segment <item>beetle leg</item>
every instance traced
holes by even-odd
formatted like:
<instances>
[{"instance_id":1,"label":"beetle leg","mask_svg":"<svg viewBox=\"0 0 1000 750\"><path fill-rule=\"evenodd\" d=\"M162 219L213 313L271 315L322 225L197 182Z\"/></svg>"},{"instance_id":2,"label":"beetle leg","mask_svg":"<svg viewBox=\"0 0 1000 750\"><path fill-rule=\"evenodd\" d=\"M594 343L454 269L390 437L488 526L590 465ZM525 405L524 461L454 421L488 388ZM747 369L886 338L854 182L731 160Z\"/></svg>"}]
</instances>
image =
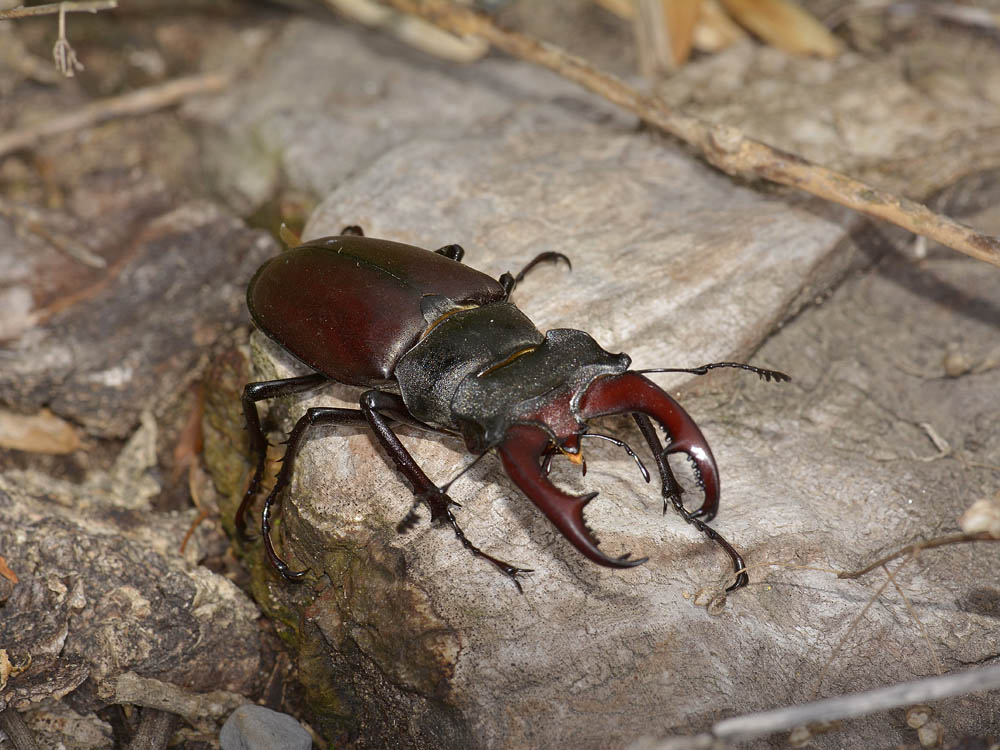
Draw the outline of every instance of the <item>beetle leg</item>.
<instances>
[{"instance_id":1,"label":"beetle leg","mask_svg":"<svg viewBox=\"0 0 1000 750\"><path fill-rule=\"evenodd\" d=\"M341 236L364 236L364 233L361 227L357 225L347 225L340 232Z\"/></svg>"},{"instance_id":2,"label":"beetle leg","mask_svg":"<svg viewBox=\"0 0 1000 750\"><path fill-rule=\"evenodd\" d=\"M469 541L459 526L449 506L454 502L430 480L390 428L387 417L402 422L402 416L407 414L405 404L400 396L382 391L370 390L361 395L362 410L379 442L400 473L409 484L415 497L426 504L430 509L432 521L447 522L463 546L473 554L490 562L513 581L519 592L523 591L516 575L533 571L518 567L485 553ZM413 421L411 416L405 421ZM409 513L404 523L411 517Z\"/></svg>"},{"instance_id":3,"label":"beetle leg","mask_svg":"<svg viewBox=\"0 0 1000 750\"><path fill-rule=\"evenodd\" d=\"M663 451L663 447L655 428L647 416L640 413L633 413L632 415L651 451L661 479L661 493L663 497L663 513L665 514L671 505L684 517L695 515L704 515L702 507L698 511L690 512L685 509L681 496L684 491L677 481Z\"/></svg>"},{"instance_id":4,"label":"beetle leg","mask_svg":"<svg viewBox=\"0 0 1000 750\"><path fill-rule=\"evenodd\" d=\"M720 545L731 559L737 576L735 583L726 589L731 591L748 585L749 581L742 556L732 547L728 541L706 523L710 518L702 520L703 508L690 512L686 510L681 499L682 488L678 484L668 463L657 433L647 416L639 413L634 413L633 416L652 452L661 478L664 503L662 512L666 513L669 500L682 517L710 539Z\"/></svg>"},{"instance_id":5,"label":"beetle leg","mask_svg":"<svg viewBox=\"0 0 1000 750\"><path fill-rule=\"evenodd\" d=\"M516 276L510 274L509 272L505 272L498 280L505 292L505 299L509 298L514 289L525 277L528 272L541 262L557 262L561 260L565 262L569 270L572 270L571 262L567 256L562 253L549 251L541 253L524 266Z\"/></svg>"},{"instance_id":6,"label":"beetle leg","mask_svg":"<svg viewBox=\"0 0 1000 750\"><path fill-rule=\"evenodd\" d=\"M727 540L706 524L716 515L719 499L719 479L717 467L706 440L694 421L673 398L649 380L633 371L621 375L605 377L595 381L581 397L580 408L582 417L588 420L597 416L629 412L633 415L654 456L661 478L664 501L669 500L685 519L722 548L730 558L737 576L736 582L726 590L731 591L749 584L743 559ZM694 464L706 497L701 507L691 513L686 510L680 498L681 490L666 460L667 454L685 452ZM672 439L664 450L649 417L653 418L666 429Z\"/></svg>"},{"instance_id":7,"label":"beetle leg","mask_svg":"<svg viewBox=\"0 0 1000 750\"><path fill-rule=\"evenodd\" d=\"M282 490L289 484L296 458L307 430L314 425L331 424L350 424L363 426L368 423L361 411L353 409L326 407L314 407L309 409L296 423L288 438L286 451L273 488L266 498L261 515L261 526L264 542L265 550L270 561L283 577L292 581L300 580L308 571L293 571L285 561L276 553L270 536L272 507L278 503Z\"/></svg>"},{"instance_id":8,"label":"beetle leg","mask_svg":"<svg viewBox=\"0 0 1000 750\"><path fill-rule=\"evenodd\" d=\"M245 538L245 514L254 497L258 491L265 472L266 454L268 445L262 429L256 402L276 397L301 393L326 383L330 379L320 373L314 373L309 375L285 379L250 383L245 386L242 397L242 404L246 427L249 433L249 448L252 460L256 462L255 469L234 519L237 531Z\"/></svg>"},{"instance_id":9,"label":"beetle leg","mask_svg":"<svg viewBox=\"0 0 1000 750\"><path fill-rule=\"evenodd\" d=\"M437 249L434 252L457 262L461 262L465 252L463 247L457 244L450 244Z\"/></svg>"}]
</instances>

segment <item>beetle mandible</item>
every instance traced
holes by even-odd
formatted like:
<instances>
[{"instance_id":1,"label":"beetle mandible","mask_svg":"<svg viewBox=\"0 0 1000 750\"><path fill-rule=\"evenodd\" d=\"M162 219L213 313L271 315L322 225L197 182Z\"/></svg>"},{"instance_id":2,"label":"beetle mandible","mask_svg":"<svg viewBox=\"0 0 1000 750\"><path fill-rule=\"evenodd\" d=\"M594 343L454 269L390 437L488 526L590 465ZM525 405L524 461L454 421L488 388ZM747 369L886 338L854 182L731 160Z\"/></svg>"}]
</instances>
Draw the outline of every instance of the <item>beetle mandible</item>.
<instances>
[{"instance_id":1,"label":"beetle mandible","mask_svg":"<svg viewBox=\"0 0 1000 750\"><path fill-rule=\"evenodd\" d=\"M447 522L466 549L494 564L521 589L518 574L530 572L484 553L468 540L455 520L447 491L430 480L392 431L393 424L413 425L431 431L462 436L469 451L480 457L496 450L507 474L579 552L600 565L616 568L636 567L647 559L606 556L584 522L583 509L598 493L573 496L557 488L548 478L550 459L559 453L581 464L580 439L599 437L625 448L648 482L650 474L625 442L589 430L591 418L630 413L649 447L661 480L664 512L671 506L730 556L736 577L730 592L748 583L742 556L707 523L717 514L720 476L710 448L696 423L673 398L642 374L652 372L704 373L719 367L739 367L778 382L791 379L783 373L728 361L690 369L629 370L630 356L605 352L587 332L556 328L543 335L509 299L514 288L538 262L568 260L562 253L541 253L516 276L506 272L497 280L462 264L463 247L452 244L433 251L365 236L359 227L349 225L341 234L300 243L262 264L248 285L247 300L252 320L260 330L316 372L304 376L247 384L241 399L256 467L235 519L238 530L264 476L267 444L255 402L312 389L332 381L363 387L359 409L311 407L291 430L283 463L261 512L263 541L268 559L287 580L300 580L307 571L295 571L276 553L271 538L271 511L290 479L296 455L310 427L321 424L368 426L414 494L414 507L398 526L400 533L414 524L419 503L429 506L432 522ZM685 453L692 463L705 498L699 508L687 511L666 456ZM653 421L665 431L670 441L663 447Z\"/></svg>"}]
</instances>

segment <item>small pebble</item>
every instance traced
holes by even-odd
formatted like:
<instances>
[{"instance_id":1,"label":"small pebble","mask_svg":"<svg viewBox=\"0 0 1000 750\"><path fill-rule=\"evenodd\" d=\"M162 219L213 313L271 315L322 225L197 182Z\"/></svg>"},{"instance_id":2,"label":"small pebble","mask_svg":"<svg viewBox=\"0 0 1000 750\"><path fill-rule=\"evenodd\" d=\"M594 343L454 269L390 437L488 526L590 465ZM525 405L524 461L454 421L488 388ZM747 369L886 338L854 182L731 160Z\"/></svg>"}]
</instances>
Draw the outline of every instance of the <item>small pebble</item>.
<instances>
[{"instance_id":1,"label":"small pebble","mask_svg":"<svg viewBox=\"0 0 1000 750\"><path fill-rule=\"evenodd\" d=\"M312 746L312 737L292 716L257 705L248 704L240 707L233 712L224 724L220 733L220 743L222 750L309 750Z\"/></svg>"}]
</instances>

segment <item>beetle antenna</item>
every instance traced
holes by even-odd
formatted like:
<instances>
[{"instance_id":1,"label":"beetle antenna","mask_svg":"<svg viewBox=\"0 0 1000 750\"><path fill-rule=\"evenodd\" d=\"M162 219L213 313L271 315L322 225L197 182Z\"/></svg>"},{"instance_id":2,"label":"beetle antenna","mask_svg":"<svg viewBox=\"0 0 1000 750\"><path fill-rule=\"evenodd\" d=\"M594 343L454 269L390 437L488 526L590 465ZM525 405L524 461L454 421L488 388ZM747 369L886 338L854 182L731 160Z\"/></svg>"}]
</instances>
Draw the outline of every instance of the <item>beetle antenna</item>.
<instances>
[{"instance_id":1,"label":"beetle antenna","mask_svg":"<svg viewBox=\"0 0 1000 750\"><path fill-rule=\"evenodd\" d=\"M783 372L756 367L745 363L729 362L716 362L693 368L652 368L632 371L640 374L657 373L686 373L698 375L703 375L712 369L727 367L741 369L757 374L760 378L770 382L773 378L774 382L791 382L791 377Z\"/></svg>"},{"instance_id":2,"label":"beetle antenna","mask_svg":"<svg viewBox=\"0 0 1000 750\"><path fill-rule=\"evenodd\" d=\"M626 442L608 435L599 433L585 433L579 436L582 438L599 438L612 443L619 447L623 448L630 457L634 460L642 475L646 483L650 483L650 475L648 471L638 455Z\"/></svg>"},{"instance_id":3,"label":"beetle antenna","mask_svg":"<svg viewBox=\"0 0 1000 750\"><path fill-rule=\"evenodd\" d=\"M464 467L450 480L439 488L442 493L446 493L453 483L461 477L473 467L490 452L489 449L487 451L480 454L473 460Z\"/></svg>"}]
</instances>

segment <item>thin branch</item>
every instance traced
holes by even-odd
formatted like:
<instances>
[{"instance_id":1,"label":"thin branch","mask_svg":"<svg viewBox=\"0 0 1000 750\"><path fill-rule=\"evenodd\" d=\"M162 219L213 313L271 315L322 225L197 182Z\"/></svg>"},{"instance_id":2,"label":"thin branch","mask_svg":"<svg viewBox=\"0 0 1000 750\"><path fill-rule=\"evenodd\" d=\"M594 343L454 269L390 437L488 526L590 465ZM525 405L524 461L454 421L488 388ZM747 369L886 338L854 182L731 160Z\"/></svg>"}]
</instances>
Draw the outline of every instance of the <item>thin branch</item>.
<instances>
[{"instance_id":1,"label":"thin branch","mask_svg":"<svg viewBox=\"0 0 1000 750\"><path fill-rule=\"evenodd\" d=\"M979 532L948 535L908 545L858 570L838 573L838 579L856 579L889 562L898 558L917 553L925 549L930 549L947 545L980 541L1000 541L988 532Z\"/></svg>"},{"instance_id":2,"label":"thin branch","mask_svg":"<svg viewBox=\"0 0 1000 750\"><path fill-rule=\"evenodd\" d=\"M671 110L661 99L641 93L613 76L595 69L585 61L555 46L520 33L501 29L488 17L444 0L381 0L387 4L430 21L447 30L460 34L478 34L510 55L542 65L594 92L694 147L711 163L728 174L759 177L799 189L873 217L885 220L975 258L1000 266L1000 238L984 234L914 202L747 137L735 127L710 124L692 116Z\"/></svg>"},{"instance_id":3,"label":"thin branch","mask_svg":"<svg viewBox=\"0 0 1000 750\"><path fill-rule=\"evenodd\" d=\"M118 5L117 0L89 0L81 2L60 2L28 7L23 6L6 10L0 10L0 20L8 20L28 17L71 12L85 12L96 13L100 11L115 9Z\"/></svg>"},{"instance_id":4,"label":"thin branch","mask_svg":"<svg viewBox=\"0 0 1000 750\"><path fill-rule=\"evenodd\" d=\"M15 750L40 750L40 746L35 738L33 733L13 706L7 706L0 714L0 727L11 741Z\"/></svg>"},{"instance_id":5,"label":"thin branch","mask_svg":"<svg viewBox=\"0 0 1000 750\"><path fill-rule=\"evenodd\" d=\"M0 135L0 157L14 151L31 147L46 138L57 134L82 129L118 117L144 114L176 104L193 95L216 92L226 88L232 77L225 73L207 73L181 78L118 96L92 102L73 112L51 118L19 130Z\"/></svg>"},{"instance_id":6,"label":"thin branch","mask_svg":"<svg viewBox=\"0 0 1000 750\"><path fill-rule=\"evenodd\" d=\"M742 740L774 733L813 723L861 716L893 708L938 700L948 697L1000 688L1000 664L987 667L927 678L877 689L830 698L806 704L726 719L716 723L711 730L715 737L730 740Z\"/></svg>"}]
</instances>

